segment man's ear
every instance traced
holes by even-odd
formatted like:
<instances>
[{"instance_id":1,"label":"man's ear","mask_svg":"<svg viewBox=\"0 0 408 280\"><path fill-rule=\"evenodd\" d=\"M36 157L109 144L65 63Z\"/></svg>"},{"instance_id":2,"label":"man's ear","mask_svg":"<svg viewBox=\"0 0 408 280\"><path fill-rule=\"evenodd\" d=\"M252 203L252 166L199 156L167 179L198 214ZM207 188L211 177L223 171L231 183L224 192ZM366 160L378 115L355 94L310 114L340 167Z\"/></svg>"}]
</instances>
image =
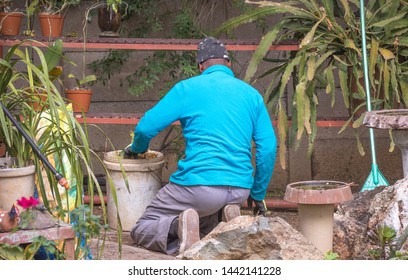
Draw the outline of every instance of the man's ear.
<instances>
[{"instance_id":1,"label":"man's ear","mask_svg":"<svg viewBox=\"0 0 408 280\"><path fill-rule=\"evenodd\" d=\"M204 68L202 64L199 64L199 69L200 73L204 71Z\"/></svg>"},{"instance_id":2,"label":"man's ear","mask_svg":"<svg viewBox=\"0 0 408 280\"><path fill-rule=\"evenodd\" d=\"M231 67L231 61L228 61L227 65L230 69Z\"/></svg>"}]
</instances>

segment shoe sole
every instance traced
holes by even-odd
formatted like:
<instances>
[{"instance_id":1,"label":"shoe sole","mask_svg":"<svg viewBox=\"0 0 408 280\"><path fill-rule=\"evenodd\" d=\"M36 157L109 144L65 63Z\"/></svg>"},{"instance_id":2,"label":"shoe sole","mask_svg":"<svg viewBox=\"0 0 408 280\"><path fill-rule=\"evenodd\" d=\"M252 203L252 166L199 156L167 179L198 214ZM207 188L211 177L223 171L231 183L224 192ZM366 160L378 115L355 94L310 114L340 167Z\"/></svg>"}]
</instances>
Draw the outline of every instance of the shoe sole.
<instances>
[{"instance_id":1,"label":"shoe sole","mask_svg":"<svg viewBox=\"0 0 408 280\"><path fill-rule=\"evenodd\" d=\"M228 222L237 217L240 216L240 209L238 205L229 205L225 206L222 212L222 221L224 222Z\"/></svg>"},{"instance_id":2,"label":"shoe sole","mask_svg":"<svg viewBox=\"0 0 408 280\"><path fill-rule=\"evenodd\" d=\"M190 248L192 245L200 240L199 231L199 217L196 211L192 209L188 209L181 213L179 217L179 222L178 235L181 242L179 250L179 254Z\"/></svg>"}]
</instances>

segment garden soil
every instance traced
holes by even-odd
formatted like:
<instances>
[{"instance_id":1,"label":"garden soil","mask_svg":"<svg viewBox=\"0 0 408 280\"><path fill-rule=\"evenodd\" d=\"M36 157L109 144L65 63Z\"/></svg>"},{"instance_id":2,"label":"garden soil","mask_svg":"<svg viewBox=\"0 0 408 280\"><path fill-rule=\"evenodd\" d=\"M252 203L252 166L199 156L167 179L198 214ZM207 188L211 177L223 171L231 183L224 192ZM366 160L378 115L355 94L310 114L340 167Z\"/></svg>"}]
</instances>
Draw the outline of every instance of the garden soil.
<instances>
[{"instance_id":1,"label":"garden soil","mask_svg":"<svg viewBox=\"0 0 408 280\"><path fill-rule=\"evenodd\" d=\"M129 232L123 232L121 258L119 252L118 239L115 230L110 230L107 234L105 245L102 256L98 255L98 244L97 240L92 240L90 244L93 259L114 260L171 260L176 258L176 255L166 255L166 254L148 250L135 246ZM273 217L277 216L285 220L296 229L299 230L298 213L294 210L269 209L268 216ZM243 215L251 215L250 211L243 209L242 212ZM100 207L96 207L96 215L100 211ZM100 242L99 246L101 246Z\"/></svg>"}]
</instances>

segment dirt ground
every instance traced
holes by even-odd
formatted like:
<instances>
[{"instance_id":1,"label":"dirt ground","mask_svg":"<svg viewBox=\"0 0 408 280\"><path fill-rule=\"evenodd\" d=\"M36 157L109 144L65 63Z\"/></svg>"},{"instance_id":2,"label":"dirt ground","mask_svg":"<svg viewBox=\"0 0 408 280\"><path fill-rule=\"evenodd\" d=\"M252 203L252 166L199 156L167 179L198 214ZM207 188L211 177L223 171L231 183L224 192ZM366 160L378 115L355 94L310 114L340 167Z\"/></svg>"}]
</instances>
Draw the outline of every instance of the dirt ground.
<instances>
[{"instance_id":1,"label":"dirt ground","mask_svg":"<svg viewBox=\"0 0 408 280\"><path fill-rule=\"evenodd\" d=\"M129 232L123 232L122 245L122 253L120 258L119 253L119 249L117 237L115 230L111 230L107 235L105 246L102 256L98 256L98 245L96 240L91 240L91 248L93 259L114 260L120 260L118 259L127 260L169 260L177 258L175 255L167 255L163 253L151 251L135 246L130 236ZM291 210L271 209L268 212L268 216L273 217L278 216L286 221L296 229L299 229L298 220L298 214L296 210ZM247 209L242 209L241 213L244 215L249 215L250 213Z\"/></svg>"}]
</instances>

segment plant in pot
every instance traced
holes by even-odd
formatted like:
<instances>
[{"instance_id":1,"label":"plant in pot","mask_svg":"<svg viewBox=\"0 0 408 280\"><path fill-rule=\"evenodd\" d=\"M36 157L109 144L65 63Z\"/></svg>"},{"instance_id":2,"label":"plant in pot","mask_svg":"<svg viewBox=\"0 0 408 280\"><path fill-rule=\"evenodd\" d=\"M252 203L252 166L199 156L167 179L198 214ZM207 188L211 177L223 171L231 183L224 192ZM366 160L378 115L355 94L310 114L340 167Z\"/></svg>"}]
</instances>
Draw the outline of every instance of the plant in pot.
<instances>
[{"instance_id":1,"label":"plant in pot","mask_svg":"<svg viewBox=\"0 0 408 280\"><path fill-rule=\"evenodd\" d=\"M98 20L98 26L102 32L98 35L101 37L119 37L119 31L121 26L122 18L126 15L127 11L128 4L121 0L98 0L87 10L86 17L89 22L91 19L91 13L95 10L97 10Z\"/></svg>"},{"instance_id":2,"label":"plant in pot","mask_svg":"<svg viewBox=\"0 0 408 280\"><path fill-rule=\"evenodd\" d=\"M20 31L22 17L25 15L21 12L14 9L13 10L13 6L14 0L0 0L0 34L5 35L19 35Z\"/></svg>"},{"instance_id":3,"label":"plant in pot","mask_svg":"<svg viewBox=\"0 0 408 280\"><path fill-rule=\"evenodd\" d=\"M75 87L70 89L65 89L65 94L67 98L72 104L73 108L73 112L88 112L89 110L91 99L93 92L91 87L97 79L95 75L90 75L86 76L82 79L78 79L74 74L70 73L67 77L75 80Z\"/></svg>"},{"instance_id":4,"label":"plant in pot","mask_svg":"<svg viewBox=\"0 0 408 280\"><path fill-rule=\"evenodd\" d=\"M76 6L80 4L81 0L34 0L30 5L30 10L34 10L38 12L40 24L41 31L43 36L52 37L58 37L62 36L62 32L65 18L65 13L67 9L71 6Z\"/></svg>"},{"instance_id":5,"label":"plant in pot","mask_svg":"<svg viewBox=\"0 0 408 280\"><path fill-rule=\"evenodd\" d=\"M9 169L16 167L25 168L29 166L34 170L35 182L35 189L45 207L54 217L66 222L72 222L72 211L84 205L84 184L88 186L88 195L92 198L89 203L90 211L93 211L93 198L96 191L101 200L103 215L101 222L107 226L106 206L104 203L102 190L93 171L91 157L97 155L92 151L87 135L86 126L81 125L74 117L70 105L65 105L64 98L60 95L54 79L50 75L49 67L53 65L56 58L63 58L61 50L34 40L25 40L20 43L11 47L2 59L0 57L0 102L0 134L7 146L8 154L15 159L8 165ZM11 119L18 120L19 126L32 141L41 154L67 179L68 183L62 187L54 174L19 130ZM36 94L35 91L41 83L42 91L47 94L46 105L39 111L33 108L32 103ZM84 257L84 241L77 243L76 258L80 259ZM34 187L29 195L19 195L18 199L23 196L29 197L33 195ZM111 181L110 175L107 171L107 180ZM14 198L7 200L11 203L15 202ZM8 111L14 118L7 116ZM84 182L84 176L89 178ZM34 97L29 96L30 91ZM59 45L63 42L54 43ZM121 234L118 232L121 241ZM42 51L43 47L46 51Z\"/></svg>"},{"instance_id":6,"label":"plant in pot","mask_svg":"<svg viewBox=\"0 0 408 280\"><path fill-rule=\"evenodd\" d=\"M289 134L296 148L304 134L308 135L310 156L317 131L317 110L321 96L327 94L331 97L331 106L340 101L349 109L350 117L340 131L344 130L351 122L354 128L360 127L364 115L358 116L359 111L366 106L364 85L358 82L363 78L362 40L358 0L318 0L311 1L297 0L289 2L265 1L245 1L247 3L256 5L255 8L242 15L229 20L216 29L214 34L229 32L241 25L265 17L278 17L278 22L263 36L257 49L253 55L246 73L245 80L249 82L255 75L258 65L263 61L274 61L269 70L261 74L258 78L269 78L269 86L264 94L265 101L277 116L280 143L286 143ZM408 2L400 0L367 0L365 4L367 42L369 58L369 80L372 90L371 102L373 110L398 106L405 107L408 102L408 36L407 20ZM299 50L289 53L287 58L276 60L268 60L268 51L271 45L286 39L297 40L299 44ZM285 167L285 159L286 145L280 145L281 166ZM294 96L287 96L287 89L290 79L293 83ZM359 151L364 154L360 141L356 132ZM338 84L341 91L341 96L335 95ZM292 114L290 129L288 123L290 110ZM290 100L288 109L285 100Z\"/></svg>"}]
</instances>

